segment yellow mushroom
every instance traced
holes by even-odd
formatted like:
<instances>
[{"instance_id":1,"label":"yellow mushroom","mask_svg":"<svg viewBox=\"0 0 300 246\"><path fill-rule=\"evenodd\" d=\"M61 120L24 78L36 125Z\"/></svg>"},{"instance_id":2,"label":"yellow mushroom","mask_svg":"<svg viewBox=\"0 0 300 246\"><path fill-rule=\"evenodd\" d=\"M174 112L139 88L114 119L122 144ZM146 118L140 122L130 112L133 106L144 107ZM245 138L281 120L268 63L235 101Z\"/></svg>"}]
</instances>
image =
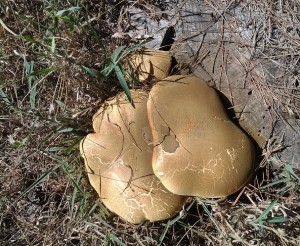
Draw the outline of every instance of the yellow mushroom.
<instances>
[{"instance_id":1,"label":"yellow mushroom","mask_svg":"<svg viewBox=\"0 0 300 246\"><path fill-rule=\"evenodd\" d=\"M165 78L169 75L170 70L172 61L172 57L169 52L157 50L143 50L135 53L130 56L127 60L129 64L127 71L128 75L132 77L132 75L141 82L149 82L158 81ZM131 71L132 74L128 72Z\"/></svg>"},{"instance_id":2,"label":"yellow mushroom","mask_svg":"<svg viewBox=\"0 0 300 246\"><path fill-rule=\"evenodd\" d=\"M148 93L137 90L130 91L136 107L135 110L128 101L124 93L119 94L113 99L107 102L95 115L93 121L93 125L95 133L89 134L81 143L80 148L81 154L85 161L86 168L90 182L99 195L104 205L127 221L134 223L139 223L147 220L154 221L166 219L171 217L177 213L185 202L186 198L178 195L173 194L167 190L153 173L151 159L152 161L152 146L151 133L147 117L147 105Z\"/></svg>"},{"instance_id":3,"label":"yellow mushroom","mask_svg":"<svg viewBox=\"0 0 300 246\"><path fill-rule=\"evenodd\" d=\"M157 83L150 92L147 108L153 139L154 148L152 162L154 173L168 190L175 194L206 197L225 197L237 191L247 183L253 174L254 164L254 148L247 136L235 125L229 119L215 90L197 77L179 75L169 77Z\"/></svg>"}]
</instances>

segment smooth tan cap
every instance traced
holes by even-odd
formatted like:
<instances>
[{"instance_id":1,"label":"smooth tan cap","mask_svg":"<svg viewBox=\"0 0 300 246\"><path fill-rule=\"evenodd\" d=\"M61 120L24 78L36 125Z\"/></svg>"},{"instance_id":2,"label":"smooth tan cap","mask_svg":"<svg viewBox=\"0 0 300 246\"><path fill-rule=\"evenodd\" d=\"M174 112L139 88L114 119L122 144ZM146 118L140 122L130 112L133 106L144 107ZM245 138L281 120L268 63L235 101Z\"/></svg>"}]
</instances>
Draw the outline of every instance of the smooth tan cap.
<instances>
[{"instance_id":1,"label":"smooth tan cap","mask_svg":"<svg viewBox=\"0 0 300 246\"><path fill-rule=\"evenodd\" d=\"M147 117L146 107L148 96L146 92L135 90L130 91L136 107L135 110L128 101L124 93L122 93L112 100L107 102L95 115L93 121L93 125L95 133L89 135L81 142L81 154L85 160L85 163L91 185L95 188L103 203L112 211L131 223L139 223L146 220L155 221L169 218L177 213L185 202L186 198L170 193L153 173L152 166L152 156L151 133Z\"/></svg>"},{"instance_id":2,"label":"smooth tan cap","mask_svg":"<svg viewBox=\"0 0 300 246\"><path fill-rule=\"evenodd\" d=\"M158 81L165 78L169 75L170 69L171 67L172 57L169 52L157 50L142 50L144 51L139 51L130 56L128 60L132 71L135 77L141 82L147 82Z\"/></svg>"},{"instance_id":3,"label":"smooth tan cap","mask_svg":"<svg viewBox=\"0 0 300 246\"><path fill-rule=\"evenodd\" d=\"M154 146L152 163L154 172L166 188L175 194L208 197L222 197L227 196L239 190L252 176L254 165L254 149L248 137L235 125L229 119L215 90L197 77L185 76L171 76L156 84L151 90L147 106L149 119L153 137Z\"/></svg>"}]
</instances>

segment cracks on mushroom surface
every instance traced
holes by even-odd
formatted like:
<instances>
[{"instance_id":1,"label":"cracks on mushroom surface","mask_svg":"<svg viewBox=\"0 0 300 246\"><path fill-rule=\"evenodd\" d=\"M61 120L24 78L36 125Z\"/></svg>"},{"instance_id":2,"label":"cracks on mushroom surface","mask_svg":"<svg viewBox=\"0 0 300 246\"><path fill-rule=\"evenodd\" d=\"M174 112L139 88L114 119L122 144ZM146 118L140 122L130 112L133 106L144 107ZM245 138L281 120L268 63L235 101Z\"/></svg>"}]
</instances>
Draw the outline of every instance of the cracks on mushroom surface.
<instances>
[{"instance_id":1,"label":"cracks on mushroom surface","mask_svg":"<svg viewBox=\"0 0 300 246\"><path fill-rule=\"evenodd\" d=\"M84 142L88 140L94 144L96 144L100 147L106 149L105 147L87 138L87 135L80 143L82 151L83 152L82 157L84 158L85 162L88 167L93 173L94 175L94 172L92 168L91 168L89 164L88 159L86 156L85 150L83 146L84 146Z\"/></svg>"},{"instance_id":2,"label":"cracks on mushroom surface","mask_svg":"<svg viewBox=\"0 0 300 246\"><path fill-rule=\"evenodd\" d=\"M160 143L157 144L152 147L158 147L156 146L162 145L162 148L164 152L169 153L175 153L178 147L180 146L178 141L177 140L176 136L172 134L174 132L172 132L170 127L168 127L167 135L166 133L163 137L163 138Z\"/></svg>"},{"instance_id":3,"label":"cracks on mushroom surface","mask_svg":"<svg viewBox=\"0 0 300 246\"><path fill-rule=\"evenodd\" d=\"M159 111L153 98L151 94L150 92L149 95L149 100L151 99L152 102L154 106L155 110L161 119L165 124L168 128L168 133L165 135L164 136L163 140L159 143L153 146L156 147L159 145L161 145L165 138L171 134L172 132L173 136L174 134L175 140L181 145L179 146L186 150L189 154L192 154L182 143L178 138L176 134L170 126L166 121L162 115Z\"/></svg>"},{"instance_id":4,"label":"cracks on mushroom surface","mask_svg":"<svg viewBox=\"0 0 300 246\"><path fill-rule=\"evenodd\" d=\"M119 130L122 136L122 145L121 149L119 153L115 159L115 160L119 159L122 154L124 147L125 137L123 132L121 126L116 123L115 123L110 120L109 114L107 114L108 121L112 124L116 126Z\"/></svg>"},{"instance_id":5,"label":"cracks on mushroom surface","mask_svg":"<svg viewBox=\"0 0 300 246\"><path fill-rule=\"evenodd\" d=\"M106 111L108 115L111 112L108 112L108 108L110 107L112 112L112 109L108 103L104 103L101 107L95 114L93 117L92 123L93 121L93 126L95 126L97 121L99 121L100 119L99 128L97 129L94 128L95 133L96 132L100 132L101 127L102 123L104 120L104 115Z\"/></svg>"},{"instance_id":6,"label":"cracks on mushroom surface","mask_svg":"<svg viewBox=\"0 0 300 246\"><path fill-rule=\"evenodd\" d=\"M127 138L128 137L132 139L131 143L135 146L141 151L143 150L138 146L137 142L130 129L132 125L136 124L135 120L131 118L129 123L126 119L132 117L126 117L130 112L124 112L119 100L118 100L116 104L107 106L106 109L99 112L98 117L102 115L100 126L105 121L118 129L117 131L120 132L119 139L120 137L121 147L114 159L110 168L117 168L117 166L113 167L115 165L120 165L129 170L128 173L124 179L117 177L113 177L109 174L105 175L106 171L102 172L104 170L94 170L85 156L86 164L88 168L88 174L98 176L98 180L97 180L95 185L98 186L99 193L100 199L113 199L113 197L106 196L108 195L103 196L104 192L103 188L105 184L110 181L112 186L119 190L119 196L125 196L125 199L133 199L146 194L150 196L155 195L155 189L148 189L148 186L144 184L144 181L138 181L143 178L147 183L151 178L155 182L154 174L150 174L142 175L138 177L134 177L134 168L124 162L120 163L119 160L121 161L124 154L128 151L125 149ZM112 107L117 107L116 112L121 120L120 124L114 121L115 117ZM93 140L91 144L97 144ZM101 167L101 158L99 164ZM105 146L100 146L103 147L105 150ZM128 149L129 152L132 149ZM83 142L80 144L84 144Z\"/></svg>"},{"instance_id":7,"label":"cracks on mushroom surface","mask_svg":"<svg viewBox=\"0 0 300 246\"><path fill-rule=\"evenodd\" d=\"M120 110L120 103L118 99L117 102L117 107L119 115L124 125L127 130L128 133L133 141L134 145L142 152L142 149L138 146L137 142L132 134L130 130L130 126L131 124L135 124L135 122L134 121L130 121L128 125L126 123ZM121 131L121 126L120 129Z\"/></svg>"},{"instance_id":8,"label":"cracks on mushroom surface","mask_svg":"<svg viewBox=\"0 0 300 246\"><path fill-rule=\"evenodd\" d=\"M133 192L135 192L135 191L134 187L139 189L148 193L150 192L151 194L151 191L147 189L140 186L134 184L134 181L138 181L136 180L147 178L153 176L154 174L143 175L139 177L135 178L134 177L134 172L131 166L127 165L125 165L126 167L130 169L130 175L129 179L124 182L128 184L126 186L121 193L122 194L128 189L129 189ZM137 197L139 195L138 193Z\"/></svg>"},{"instance_id":9,"label":"cracks on mushroom surface","mask_svg":"<svg viewBox=\"0 0 300 246\"><path fill-rule=\"evenodd\" d=\"M99 176L99 190L100 194L99 195L100 199L111 199L108 197L102 197L101 194L103 193L101 187L102 189L102 182L107 183L107 179L109 181L112 181L116 183L122 183L126 184L126 186L120 193L120 195L125 194L123 193L128 192L128 188L133 194L135 191L135 189L138 189L149 194L155 194L155 192L151 190L142 187L142 186L134 184L134 182L140 179L142 179L152 177L154 178L154 174L149 174L134 178L133 171L131 167L126 165L126 167L130 168L131 172L130 176L128 180L122 180L118 178L114 178L100 174L96 174L94 170L91 167L90 169L90 173L88 170L87 173L89 175ZM135 198L139 196L140 194L138 193L137 195L130 197L127 198ZM117 186L117 184L115 184L113 185Z\"/></svg>"}]
</instances>

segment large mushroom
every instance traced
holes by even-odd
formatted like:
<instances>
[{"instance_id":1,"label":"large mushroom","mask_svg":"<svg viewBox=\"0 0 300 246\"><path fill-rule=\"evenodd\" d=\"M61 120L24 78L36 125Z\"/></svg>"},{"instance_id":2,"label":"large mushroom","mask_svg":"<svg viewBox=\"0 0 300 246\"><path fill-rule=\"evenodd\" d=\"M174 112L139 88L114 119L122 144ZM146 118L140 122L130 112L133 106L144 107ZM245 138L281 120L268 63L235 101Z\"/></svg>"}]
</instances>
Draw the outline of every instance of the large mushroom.
<instances>
[{"instance_id":1,"label":"large mushroom","mask_svg":"<svg viewBox=\"0 0 300 246\"><path fill-rule=\"evenodd\" d=\"M141 50L136 52L129 56L127 60L128 64L127 72L130 77L134 77L138 79L138 81L143 82L147 82L158 81L165 78L169 75L170 70L172 61L172 57L170 53L166 51L154 50Z\"/></svg>"},{"instance_id":2,"label":"large mushroom","mask_svg":"<svg viewBox=\"0 0 300 246\"><path fill-rule=\"evenodd\" d=\"M119 94L113 99L109 101L94 115L93 126L95 133L90 134L81 142L80 147L81 154L85 161L86 168L90 182L99 195L105 206L126 220L132 223L139 223L146 220L155 221L169 218L174 215L180 210L186 199L181 196L173 194L167 190L153 173L151 162L152 158L151 132L147 118L147 105L148 93L138 90L132 90L131 92L136 108L134 109L128 101L124 93Z\"/></svg>"},{"instance_id":3,"label":"large mushroom","mask_svg":"<svg viewBox=\"0 0 300 246\"><path fill-rule=\"evenodd\" d=\"M253 173L254 163L254 149L252 143L242 131L230 121L215 90L197 77L179 75L166 78L155 85L150 92L148 103L148 116L152 132L154 148L152 161L154 173L168 190L176 194L206 197L225 197L237 191L248 182Z\"/></svg>"}]
</instances>

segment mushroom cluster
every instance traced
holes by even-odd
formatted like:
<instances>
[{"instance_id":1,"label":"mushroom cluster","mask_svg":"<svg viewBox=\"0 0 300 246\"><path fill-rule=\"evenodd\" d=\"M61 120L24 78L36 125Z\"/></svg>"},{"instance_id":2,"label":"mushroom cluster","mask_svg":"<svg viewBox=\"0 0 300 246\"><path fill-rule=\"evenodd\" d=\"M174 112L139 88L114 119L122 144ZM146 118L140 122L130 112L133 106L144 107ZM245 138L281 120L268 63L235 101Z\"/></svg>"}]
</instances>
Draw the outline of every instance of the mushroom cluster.
<instances>
[{"instance_id":1,"label":"mushroom cluster","mask_svg":"<svg viewBox=\"0 0 300 246\"><path fill-rule=\"evenodd\" d=\"M177 75L165 78L167 74L152 74L155 70L164 66L159 65L160 59L154 62L144 57L136 58L133 66L144 67L140 80L147 79L144 74L151 74L159 81L154 85L149 93L141 90L131 90L132 98L136 106L134 109L123 92L105 103L93 117L93 124L94 132L83 139L80 145L80 152L85 161L86 168L90 182L99 195L103 203L112 211L131 223L139 223L147 220L154 221L166 219L175 215L185 203L188 196L198 196L210 198L219 197L225 197L236 192L246 184L252 176L254 165L254 148L248 137L235 125L230 121L215 90L197 77ZM166 69L170 69L171 59L165 59L169 64L165 65Z\"/></svg>"}]
</instances>

